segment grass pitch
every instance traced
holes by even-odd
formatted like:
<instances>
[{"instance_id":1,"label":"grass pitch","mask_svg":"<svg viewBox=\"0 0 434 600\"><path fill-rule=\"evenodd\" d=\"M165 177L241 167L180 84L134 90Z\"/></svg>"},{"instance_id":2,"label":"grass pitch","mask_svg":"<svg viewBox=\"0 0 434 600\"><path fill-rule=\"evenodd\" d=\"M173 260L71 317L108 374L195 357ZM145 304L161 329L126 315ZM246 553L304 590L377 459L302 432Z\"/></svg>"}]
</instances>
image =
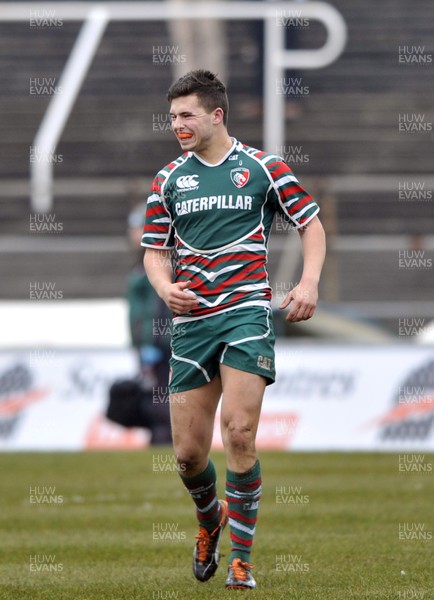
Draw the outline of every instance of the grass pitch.
<instances>
[{"instance_id":1,"label":"grass pitch","mask_svg":"<svg viewBox=\"0 0 434 600\"><path fill-rule=\"evenodd\" d=\"M206 583L196 582L191 571L192 549L197 528L191 500L179 481L169 448L153 448L143 452L0 454L1 481L0 596L1 600L164 600L220 600L243 592L225 590L226 563L229 550L229 534L226 530L221 550L224 555L215 577ZM268 600L322 600L434 598L433 573L434 455L406 454L307 454L262 452L263 492L252 559L258 589L247 593L253 598ZM225 462L223 454L214 454L221 496L224 489ZM404 471L399 465L406 463L420 465Z\"/></svg>"}]
</instances>

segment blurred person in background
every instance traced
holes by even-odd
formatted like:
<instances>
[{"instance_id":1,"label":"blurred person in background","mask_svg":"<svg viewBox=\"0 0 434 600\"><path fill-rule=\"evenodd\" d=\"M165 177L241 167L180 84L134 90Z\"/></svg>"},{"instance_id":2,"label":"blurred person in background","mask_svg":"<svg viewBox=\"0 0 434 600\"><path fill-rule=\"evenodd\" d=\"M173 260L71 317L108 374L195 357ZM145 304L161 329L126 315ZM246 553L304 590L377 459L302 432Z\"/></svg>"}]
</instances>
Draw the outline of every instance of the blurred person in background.
<instances>
[{"instance_id":1,"label":"blurred person in background","mask_svg":"<svg viewBox=\"0 0 434 600\"><path fill-rule=\"evenodd\" d=\"M129 323L131 342L138 352L141 381L145 391L152 391L152 402L149 402L148 393L143 405L143 411L151 423L152 443L171 443L169 406L168 399L168 388L170 348L170 334L169 329L172 316L166 305L156 293L144 270L143 263L143 250L140 245L143 229L146 204L140 204L128 216L128 234L136 259L127 281L126 296L129 309Z\"/></svg>"},{"instance_id":2,"label":"blurred person in background","mask_svg":"<svg viewBox=\"0 0 434 600\"><path fill-rule=\"evenodd\" d=\"M131 343L138 353L138 375L135 379L115 382L110 388L110 407L107 415L111 420L128 427L145 427L151 431L151 444L171 444L170 418L168 388L170 348L170 335L171 313L152 287L144 270L143 263L143 250L140 245L146 204L139 204L128 215L128 235L135 256L134 265L129 274L126 287L126 297L128 304L129 327Z\"/></svg>"}]
</instances>

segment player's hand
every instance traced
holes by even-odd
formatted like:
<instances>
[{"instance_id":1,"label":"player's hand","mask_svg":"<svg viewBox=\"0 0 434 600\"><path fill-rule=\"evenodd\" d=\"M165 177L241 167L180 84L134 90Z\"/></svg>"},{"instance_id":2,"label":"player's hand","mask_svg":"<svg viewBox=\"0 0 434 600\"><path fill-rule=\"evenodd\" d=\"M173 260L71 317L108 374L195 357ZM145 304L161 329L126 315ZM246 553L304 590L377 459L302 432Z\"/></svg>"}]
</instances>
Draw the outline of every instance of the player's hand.
<instances>
[{"instance_id":1,"label":"player's hand","mask_svg":"<svg viewBox=\"0 0 434 600\"><path fill-rule=\"evenodd\" d=\"M316 282L312 281L302 281L294 287L287 295L279 307L280 309L284 309L290 304L290 309L285 319L286 320L292 322L297 322L310 319L313 315L318 302L318 286Z\"/></svg>"},{"instance_id":2,"label":"player's hand","mask_svg":"<svg viewBox=\"0 0 434 600\"><path fill-rule=\"evenodd\" d=\"M193 292L185 291L191 284L190 282L185 281L181 282L171 283L165 286L161 293L162 298L171 311L177 314L182 314L187 313L193 309L198 303L198 298Z\"/></svg>"}]
</instances>

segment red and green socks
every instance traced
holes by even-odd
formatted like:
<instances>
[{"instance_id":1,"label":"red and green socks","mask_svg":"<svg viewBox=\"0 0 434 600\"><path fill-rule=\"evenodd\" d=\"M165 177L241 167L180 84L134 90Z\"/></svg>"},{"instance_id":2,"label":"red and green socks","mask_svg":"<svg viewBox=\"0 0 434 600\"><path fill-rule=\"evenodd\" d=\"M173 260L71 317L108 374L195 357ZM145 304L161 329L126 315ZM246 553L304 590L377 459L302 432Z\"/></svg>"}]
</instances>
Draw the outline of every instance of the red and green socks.
<instances>
[{"instance_id":1,"label":"red and green socks","mask_svg":"<svg viewBox=\"0 0 434 600\"><path fill-rule=\"evenodd\" d=\"M219 525L221 516L221 511L218 499L216 485L217 479L215 467L210 459L207 466L203 472L193 477L187 478L181 475L181 479L191 496L196 506L196 513L198 520L200 526L204 527L207 531L211 532Z\"/></svg>"},{"instance_id":2,"label":"red and green socks","mask_svg":"<svg viewBox=\"0 0 434 600\"><path fill-rule=\"evenodd\" d=\"M231 564L234 558L239 558L244 562L249 562L251 550L255 533L259 502L261 495L261 472L259 460L257 460L253 467L244 473L237 473L227 469L226 494L229 510L229 519L231 543L231 551L229 559L229 564Z\"/></svg>"},{"instance_id":3,"label":"red and green socks","mask_svg":"<svg viewBox=\"0 0 434 600\"><path fill-rule=\"evenodd\" d=\"M231 551L229 559L230 564L234 558L239 558L244 562L249 562L251 550L255 533L259 502L261 495L261 472L259 460L246 473L238 473L227 469L226 498L228 503L231 546ZM217 494L216 483L217 479L214 465L210 459L205 470L201 473L191 478L181 477L196 506L196 513L200 525L211 533L220 523L221 513Z\"/></svg>"}]
</instances>

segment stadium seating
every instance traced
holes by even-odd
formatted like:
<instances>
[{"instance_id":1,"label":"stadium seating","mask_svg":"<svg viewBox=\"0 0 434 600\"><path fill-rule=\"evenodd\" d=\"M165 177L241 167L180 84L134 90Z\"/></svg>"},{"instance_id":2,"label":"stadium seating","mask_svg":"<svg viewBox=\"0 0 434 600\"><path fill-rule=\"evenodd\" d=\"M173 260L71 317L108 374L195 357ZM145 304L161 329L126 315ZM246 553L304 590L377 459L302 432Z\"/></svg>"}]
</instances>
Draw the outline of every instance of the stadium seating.
<instances>
[{"instance_id":1,"label":"stadium seating","mask_svg":"<svg viewBox=\"0 0 434 600\"><path fill-rule=\"evenodd\" d=\"M62 235L39 235L29 231L29 150L50 98L29 93L30 78L58 78L79 29L79 23L64 23L61 28L32 28L25 24L0 24L0 76L5 83L0 90L0 195L1 299L27 298L29 280L35 272L42 281L55 281L68 299L121 296L131 257L125 238L126 215L133 202L144 197L153 173L179 151L176 143L162 126L152 126L166 111L162 98L171 80L171 68L152 63L153 47L170 44L166 23L113 23L109 25L56 152L63 160L55 166L55 219L63 225ZM373 0L332 1L344 16L350 33L344 56L327 68L296 73L310 92L299 100L301 115L287 122L286 143L301 147L309 160L293 168L307 187L317 191L337 240L345 236L342 244L331 245L331 255L336 263L336 291L325 298L330 302L427 300L431 284L423 269L399 273L397 250L373 244L372 249L351 244L351 237L413 235L412 247L419 248L423 242L417 236L431 234L430 214L432 202L398 202L398 177L404 172L419 180L433 169L429 134L403 134L398 131L398 113L424 113L427 121L434 122L432 103L434 80L424 66L403 66L398 61L399 45L429 44L434 5L428 0L393 5L393 18ZM253 83L257 64L248 57L252 42L252 30L248 21L227 23L231 101L230 132L250 145L262 146L261 120L244 118L243 105L256 94ZM397 185L372 189L340 187L341 176L393 176ZM324 34L322 28L313 22L297 35L301 47L321 46ZM276 267L279 253L277 245L272 245L271 270ZM421 30L420 13L425 14L426 31Z\"/></svg>"}]
</instances>

